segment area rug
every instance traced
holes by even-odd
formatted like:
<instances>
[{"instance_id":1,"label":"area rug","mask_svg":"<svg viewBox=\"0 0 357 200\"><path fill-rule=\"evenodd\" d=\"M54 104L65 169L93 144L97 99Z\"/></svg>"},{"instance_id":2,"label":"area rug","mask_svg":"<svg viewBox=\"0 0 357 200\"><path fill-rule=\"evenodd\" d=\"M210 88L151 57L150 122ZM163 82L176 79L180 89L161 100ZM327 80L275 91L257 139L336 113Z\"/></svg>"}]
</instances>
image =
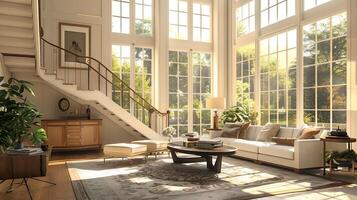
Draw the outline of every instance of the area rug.
<instances>
[{"instance_id":1,"label":"area rug","mask_svg":"<svg viewBox=\"0 0 357 200\"><path fill-rule=\"evenodd\" d=\"M102 160L75 161L67 163L69 172L77 199L100 200L123 199L137 200L138 199L176 199L180 200L199 199L251 199L268 196L296 192L325 188L342 185L343 183L325 179L321 177L299 174L287 170L261 165L254 164L254 163L233 158L224 158L222 165L222 172L218 174L208 171L206 167L206 163L173 164L171 158L161 158L157 160L151 160L145 163L142 159L120 160L119 159L108 161L104 164Z\"/></svg>"}]
</instances>

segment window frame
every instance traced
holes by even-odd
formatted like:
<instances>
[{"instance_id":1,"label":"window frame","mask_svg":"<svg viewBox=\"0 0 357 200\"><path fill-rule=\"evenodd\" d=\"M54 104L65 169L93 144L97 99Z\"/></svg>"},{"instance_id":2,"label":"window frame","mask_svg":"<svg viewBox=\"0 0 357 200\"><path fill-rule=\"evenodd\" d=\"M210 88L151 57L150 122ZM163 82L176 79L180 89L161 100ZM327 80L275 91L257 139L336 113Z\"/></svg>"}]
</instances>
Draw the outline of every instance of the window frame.
<instances>
[{"instance_id":1,"label":"window frame","mask_svg":"<svg viewBox=\"0 0 357 200\"><path fill-rule=\"evenodd\" d=\"M262 28L261 29L260 22L261 15L260 10L260 0L255 0L256 4L256 27L254 32L238 37L236 36L235 19L235 10L241 5L248 1L246 0L233 0L230 12L231 14L231 40L233 41L233 45L229 50L230 56L233 58L229 64L228 73L231 73L229 85L231 89L228 89L229 104L234 106L235 98L235 85L231 83L235 80L236 73L235 64L236 57L235 52L236 48L252 43L256 44L256 56L259 55L259 41L274 34L278 34L289 29L297 29L297 78L297 103L296 108L297 112L296 127L299 127L303 125L303 103L301 103L303 100L303 72L302 67L303 59L302 55L303 47L303 43L302 39L303 33L302 29L304 25L338 14L342 12L346 12L348 17L351 11L347 8L349 4L347 0L332 0L321 5L305 11L303 6L303 1L296 0L295 5L295 16L287 18ZM351 125L350 124L351 117L349 111L348 111L351 104L350 100L351 82L351 70L349 66L350 57L351 57L349 53L351 48L349 43L350 37L349 31L347 31L347 81L347 109L346 126L348 131ZM259 95L255 95L256 109L258 112L260 109L260 99ZM260 84L257 77L255 81L255 90L257 93L260 89ZM256 71L260 71L260 60L257 56ZM347 29L349 30L351 26L348 21Z\"/></svg>"}]
</instances>

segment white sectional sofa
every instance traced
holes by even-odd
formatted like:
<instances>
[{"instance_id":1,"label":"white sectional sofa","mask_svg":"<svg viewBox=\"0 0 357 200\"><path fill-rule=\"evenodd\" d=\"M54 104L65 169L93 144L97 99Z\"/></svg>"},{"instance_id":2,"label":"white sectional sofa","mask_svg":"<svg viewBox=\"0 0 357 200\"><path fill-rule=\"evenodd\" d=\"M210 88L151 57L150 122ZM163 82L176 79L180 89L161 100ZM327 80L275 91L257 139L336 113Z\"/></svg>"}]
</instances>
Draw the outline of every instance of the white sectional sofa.
<instances>
[{"instance_id":1,"label":"white sectional sofa","mask_svg":"<svg viewBox=\"0 0 357 200\"><path fill-rule=\"evenodd\" d=\"M279 145L273 142L268 142L256 141L256 138L263 126L250 125L242 139L228 138L221 137L222 132L212 132L210 136L212 138L220 138L223 142L225 144L234 146L238 148L236 156L249 159L286 167L299 170L301 169L318 168L323 166L323 143L320 141L319 136L315 139L296 139L294 142L294 146ZM299 137L303 129L293 128L280 128L280 129L276 137L296 138ZM346 146L342 144L327 144L327 150L345 150Z\"/></svg>"}]
</instances>

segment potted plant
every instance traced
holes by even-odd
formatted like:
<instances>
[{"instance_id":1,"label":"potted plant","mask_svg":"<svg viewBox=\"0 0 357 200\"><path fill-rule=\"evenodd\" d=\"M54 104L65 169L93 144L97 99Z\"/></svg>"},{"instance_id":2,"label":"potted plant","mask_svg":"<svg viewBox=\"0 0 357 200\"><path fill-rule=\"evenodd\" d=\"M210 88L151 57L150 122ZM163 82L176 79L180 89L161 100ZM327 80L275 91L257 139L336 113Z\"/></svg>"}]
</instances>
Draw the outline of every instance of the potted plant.
<instances>
[{"instance_id":1,"label":"potted plant","mask_svg":"<svg viewBox=\"0 0 357 200\"><path fill-rule=\"evenodd\" d=\"M14 78L10 78L7 82L4 81L4 77L0 77L0 148L0 152L3 152L10 147L17 148L23 148L23 141L28 138L34 145L38 145L47 140L47 136L45 130L40 127L37 121L41 116L39 112L35 107L35 106L28 102L27 95L35 95L32 89L32 84L26 81L22 80L18 80Z\"/></svg>"},{"instance_id":2,"label":"potted plant","mask_svg":"<svg viewBox=\"0 0 357 200\"><path fill-rule=\"evenodd\" d=\"M162 135L168 137L169 142L172 142L173 138L176 134L176 129L172 127L166 127L164 130L163 128Z\"/></svg>"},{"instance_id":3,"label":"potted plant","mask_svg":"<svg viewBox=\"0 0 357 200\"><path fill-rule=\"evenodd\" d=\"M331 163L333 168L336 168L337 166L344 167L351 167L351 161L355 161L357 160L357 156L354 150L346 150L341 152L335 151L327 152L325 156L326 156L326 162L330 164Z\"/></svg>"},{"instance_id":4,"label":"potted plant","mask_svg":"<svg viewBox=\"0 0 357 200\"><path fill-rule=\"evenodd\" d=\"M258 113L253 110L249 105L242 103L239 104L230 108L222 113L221 118L221 123L226 124L224 123L230 122L234 123L235 122L250 122L251 124L255 124L257 119Z\"/></svg>"}]
</instances>

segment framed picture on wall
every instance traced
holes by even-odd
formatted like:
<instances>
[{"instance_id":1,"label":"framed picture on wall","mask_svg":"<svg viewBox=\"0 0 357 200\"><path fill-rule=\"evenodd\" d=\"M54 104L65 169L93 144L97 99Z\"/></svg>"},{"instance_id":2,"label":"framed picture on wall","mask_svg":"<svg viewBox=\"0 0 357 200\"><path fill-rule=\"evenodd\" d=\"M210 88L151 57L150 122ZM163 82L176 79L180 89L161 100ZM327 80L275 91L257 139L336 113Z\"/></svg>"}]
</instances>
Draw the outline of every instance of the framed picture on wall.
<instances>
[{"instance_id":1,"label":"framed picture on wall","mask_svg":"<svg viewBox=\"0 0 357 200\"><path fill-rule=\"evenodd\" d=\"M60 23L59 26L59 39L61 48L66 49L67 52L61 51L60 55L61 67L68 68L88 68L84 63L89 63L89 59L85 58L90 56L90 40L91 30L90 26L73 24L64 23Z\"/></svg>"}]
</instances>

